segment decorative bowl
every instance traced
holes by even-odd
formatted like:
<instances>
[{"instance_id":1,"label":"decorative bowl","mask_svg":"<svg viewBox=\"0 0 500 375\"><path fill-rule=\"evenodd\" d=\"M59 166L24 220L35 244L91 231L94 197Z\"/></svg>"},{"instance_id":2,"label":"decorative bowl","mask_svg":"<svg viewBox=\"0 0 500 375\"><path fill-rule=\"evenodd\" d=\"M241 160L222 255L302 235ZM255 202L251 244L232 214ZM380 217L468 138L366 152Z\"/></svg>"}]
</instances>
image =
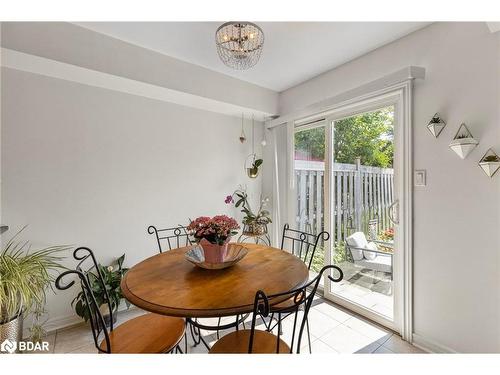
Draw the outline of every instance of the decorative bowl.
<instances>
[{"instance_id":1,"label":"decorative bowl","mask_svg":"<svg viewBox=\"0 0 500 375\"><path fill-rule=\"evenodd\" d=\"M214 270L227 268L232 266L238 262L245 257L248 251L245 247L239 244L235 243L230 243L227 248L227 252L222 262L218 263L210 263L205 261L204 250L199 244L194 246L186 252L185 256L188 261L201 268Z\"/></svg>"}]
</instances>

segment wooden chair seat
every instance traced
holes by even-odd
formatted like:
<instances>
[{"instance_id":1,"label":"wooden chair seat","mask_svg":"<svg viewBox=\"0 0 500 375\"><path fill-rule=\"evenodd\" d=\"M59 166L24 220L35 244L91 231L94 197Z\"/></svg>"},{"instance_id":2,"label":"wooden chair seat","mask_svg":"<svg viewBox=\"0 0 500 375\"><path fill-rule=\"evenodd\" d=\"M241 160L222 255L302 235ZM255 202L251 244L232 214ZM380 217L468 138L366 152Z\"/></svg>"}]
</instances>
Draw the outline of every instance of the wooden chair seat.
<instances>
[{"instance_id":1,"label":"wooden chair seat","mask_svg":"<svg viewBox=\"0 0 500 375\"><path fill-rule=\"evenodd\" d=\"M211 354L244 354L248 353L250 336L251 330L239 330L225 335L214 344L209 352ZM258 354L275 354L277 346L277 337L271 333L265 331L255 330L253 346L253 353ZM290 348L283 340L279 339L280 342L279 347L279 353L290 353Z\"/></svg>"},{"instance_id":2,"label":"wooden chair seat","mask_svg":"<svg viewBox=\"0 0 500 375\"><path fill-rule=\"evenodd\" d=\"M111 353L163 353L168 352L175 348L181 340L184 335L185 329L185 320L178 318L149 313L130 320L122 324L109 333L111 349ZM100 343L100 348L105 351L107 347L105 339Z\"/></svg>"},{"instance_id":3,"label":"wooden chair seat","mask_svg":"<svg viewBox=\"0 0 500 375\"><path fill-rule=\"evenodd\" d=\"M272 305L271 308L271 312L287 312L295 309L296 305L293 298L290 298L286 300L277 304Z\"/></svg>"},{"instance_id":4,"label":"wooden chair seat","mask_svg":"<svg viewBox=\"0 0 500 375\"><path fill-rule=\"evenodd\" d=\"M271 312L276 313L281 313L294 312L300 299L300 297L304 297L305 299L305 295L303 296L297 295L299 296L293 296L281 302L272 304L271 307ZM302 310L303 306L299 304L299 310Z\"/></svg>"}]
</instances>

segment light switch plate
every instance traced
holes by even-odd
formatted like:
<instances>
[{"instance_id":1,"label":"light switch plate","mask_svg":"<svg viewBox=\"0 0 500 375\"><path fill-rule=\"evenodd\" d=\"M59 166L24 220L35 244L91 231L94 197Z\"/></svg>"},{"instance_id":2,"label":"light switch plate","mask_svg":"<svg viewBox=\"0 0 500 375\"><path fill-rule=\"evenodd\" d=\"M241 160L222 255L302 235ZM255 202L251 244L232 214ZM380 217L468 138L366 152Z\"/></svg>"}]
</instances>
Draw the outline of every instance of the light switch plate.
<instances>
[{"instance_id":1,"label":"light switch plate","mask_svg":"<svg viewBox=\"0 0 500 375\"><path fill-rule=\"evenodd\" d=\"M415 170L414 175L414 185L417 186L426 186L426 171L424 170Z\"/></svg>"}]
</instances>

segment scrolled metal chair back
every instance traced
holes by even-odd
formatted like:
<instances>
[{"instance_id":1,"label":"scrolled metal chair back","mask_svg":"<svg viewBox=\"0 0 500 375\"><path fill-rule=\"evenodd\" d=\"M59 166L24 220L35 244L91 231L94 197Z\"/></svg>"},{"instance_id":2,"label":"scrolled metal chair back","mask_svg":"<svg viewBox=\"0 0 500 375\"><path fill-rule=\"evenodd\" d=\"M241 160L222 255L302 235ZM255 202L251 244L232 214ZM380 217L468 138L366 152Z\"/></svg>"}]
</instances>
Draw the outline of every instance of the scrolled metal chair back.
<instances>
[{"instance_id":1,"label":"scrolled metal chair back","mask_svg":"<svg viewBox=\"0 0 500 375\"><path fill-rule=\"evenodd\" d=\"M157 229L154 225L150 225L147 230L150 235L154 234L156 238L159 251L161 253L164 251L191 245L192 243L190 240L188 230L187 232L187 227L180 225L176 227L161 229ZM162 246L163 242L168 248Z\"/></svg>"},{"instance_id":2,"label":"scrolled metal chair back","mask_svg":"<svg viewBox=\"0 0 500 375\"><path fill-rule=\"evenodd\" d=\"M330 272L325 276L332 282L340 282L343 278L343 273L341 269L334 265L329 265L322 268L316 277L300 288L296 288L287 292L267 296L262 290L257 291L255 296L252 321L249 342L248 353L252 353L254 342L257 317L259 316L263 319L269 316L271 312L279 312L279 304L286 301L292 301L286 305L286 312L294 315L294 321L290 349L290 353L294 353L294 347L296 353L300 353L301 342L308 315L316 292L320 282L326 271ZM278 334L276 346L276 353L279 353L280 347L280 339ZM332 274L333 270L337 271L338 276L333 278ZM298 312L303 310L303 316L299 319Z\"/></svg>"},{"instance_id":3,"label":"scrolled metal chair back","mask_svg":"<svg viewBox=\"0 0 500 375\"><path fill-rule=\"evenodd\" d=\"M285 241L288 245L286 249L294 255L300 258L307 266L310 271L310 269L320 241L323 243L329 240L330 236L328 232L322 231L318 235L294 229L290 229L289 224L284 224L281 246L281 250L285 250Z\"/></svg>"},{"instance_id":4,"label":"scrolled metal chair back","mask_svg":"<svg viewBox=\"0 0 500 375\"><path fill-rule=\"evenodd\" d=\"M72 273L79 277L84 299L88 314L94 341L96 347L100 352L111 353L111 348L109 336L109 332L113 331L113 308L106 287L103 276L92 250L86 247L79 247L73 251L73 257L79 261L74 270L69 270L62 273L58 276L55 282L56 289L63 290L68 289L74 285L75 279L67 283L63 283L63 279ZM109 331L92 289L93 279L98 282L104 293L104 304L106 304L110 312L109 319ZM106 350L100 349L99 341L102 334L106 343Z\"/></svg>"}]
</instances>

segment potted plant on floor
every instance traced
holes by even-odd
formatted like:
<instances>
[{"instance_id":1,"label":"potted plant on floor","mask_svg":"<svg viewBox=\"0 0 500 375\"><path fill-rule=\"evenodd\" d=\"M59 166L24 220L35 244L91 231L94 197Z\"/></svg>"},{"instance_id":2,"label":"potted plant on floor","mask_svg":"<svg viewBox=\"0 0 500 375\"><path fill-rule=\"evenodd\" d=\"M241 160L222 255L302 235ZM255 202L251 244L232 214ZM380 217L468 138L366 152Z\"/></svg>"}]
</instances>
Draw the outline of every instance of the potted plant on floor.
<instances>
[{"instance_id":1,"label":"potted plant on floor","mask_svg":"<svg viewBox=\"0 0 500 375\"><path fill-rule=\"evenodd\" d=\"M110 266L105 266L98 264L99 269L103 278L104 285L106 289L104 289L98 278L97 273L92 271L88 272L89 283L107 326L109 325L111 318L115 324L117 317L117 312L121 301L124 300L128 309L130 304L123 296L120 285L123 277L129 268L123 268L125 253L114 262ZM87 322L90 318L89 312L83 291L80 291L72 302L75 312ZM110 313L105 294L105 290L107 291L109 298L112 311Z\"/></svg>"},{"instance_id":2,"label":"potted plant on floor","mask_svg":"<svg viewBox=\"0 0 500 375\"><path fill-rule=\"evenodd\" d=\"M34 342L39 342L45 333L40 320L44 312L47 288L51 288L54 280L54 272L63 268L60 262L63 258L62 254L71 248L67 246L52 246L32 251L30 241L22 241L17 239L24 228L8 241L8 242L0 254L0 341L2 342L7 339L18 342L22 340L23 321L29 314L33 315L34 322L30 330L30 339Z\"/></svg>"}]
</instances>

